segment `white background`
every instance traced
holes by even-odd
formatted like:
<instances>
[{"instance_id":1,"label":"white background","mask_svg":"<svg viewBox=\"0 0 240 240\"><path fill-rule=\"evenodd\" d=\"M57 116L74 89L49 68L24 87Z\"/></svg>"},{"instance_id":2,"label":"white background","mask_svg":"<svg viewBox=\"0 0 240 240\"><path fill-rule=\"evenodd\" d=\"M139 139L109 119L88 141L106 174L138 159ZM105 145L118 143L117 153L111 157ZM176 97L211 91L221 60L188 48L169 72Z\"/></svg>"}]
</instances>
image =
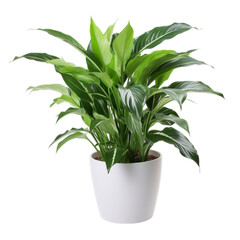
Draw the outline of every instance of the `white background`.
<instances>
[{"instance_id":1,"label":"white background","mask_svg":"<svg viewBox=\"0 0 240 240\"><path fill-rule=\"evenodd\" d=\"M240 87L239 70L239 42L239 9L235 0L221 1L211 0L191 1L152 1L112 1L59 1L53 0L29 1L25 0L17 1L10 0L1 3L0 14L1 35L0 42L1 89L0 104L0 233L0 240L19 240L105 239L154 239L175 240L240 239L240 176L239 137L240 133L239 94ZM152 219L144 223L125 225L108 223L99 217L92 187L89 164L89 156L93 149L87 142L75 140L65 146L56 155L54 147L48 149L49 143L60 133L70 128L82 126L78 116L68 116L55 125L56 115L69 106L62 105L49 108L51 100L59 95L46 91L29 94L25 91L28 86L63 82L54 71L52 66L27 60L20 60L9 64L14 56L32 52L46 52L60 57L85 67L84 57L69 45L42 32L27 30L38 28L50 28L59 30L70 34L86 47L89 40L90 15L103 31L111 24L117 20L116 31L120 31L130 19L136 36L156 26L166 25L176 22L185 22L202 30L192 30L164 43L155 49L169 49L184 51L195 48L199 49L193 56L214 66L215 70L206 66L199 66L176 70L169 81L192 80L202 80L214 89L224 93L226 101L217 96L206 94L192 94L188 97L198 103L186 102L181 113L178 106L173 106L182 117L189 121L192 141L199 152L201 163L201 174L193 161L183 158L175 148L162 143L155 144L154 148L163 154L163 169L159 195L155 213Z\"/></svg>"}]
</instances>

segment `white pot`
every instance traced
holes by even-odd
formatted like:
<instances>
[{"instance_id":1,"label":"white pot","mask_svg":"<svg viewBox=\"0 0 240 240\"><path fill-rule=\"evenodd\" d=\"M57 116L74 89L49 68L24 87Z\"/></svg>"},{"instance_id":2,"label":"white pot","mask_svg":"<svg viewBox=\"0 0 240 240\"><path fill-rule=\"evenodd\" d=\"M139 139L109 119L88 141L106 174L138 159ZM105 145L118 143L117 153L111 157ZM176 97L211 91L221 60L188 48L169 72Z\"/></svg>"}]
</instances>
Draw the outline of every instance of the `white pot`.
<instances>
[{"instance_id":1,"label":"white pot","mask_svg":"<svg viewBox=\"0 0 240 240\"><path fill-rule=\"evenodd\" d=\"M113 166L108 175L105 162L94 159L98 154L96 153L92 154L90 158L91 171L93 184L96 198L100 214L102 218L108 221L118 223L135 223L144 221L150 219L153 215L157 198L159 186L162 161L161 155L158 152L150 150L150 154L158 158L144 162L130 163L118 163Z\"/></svg>"}]
</instances>

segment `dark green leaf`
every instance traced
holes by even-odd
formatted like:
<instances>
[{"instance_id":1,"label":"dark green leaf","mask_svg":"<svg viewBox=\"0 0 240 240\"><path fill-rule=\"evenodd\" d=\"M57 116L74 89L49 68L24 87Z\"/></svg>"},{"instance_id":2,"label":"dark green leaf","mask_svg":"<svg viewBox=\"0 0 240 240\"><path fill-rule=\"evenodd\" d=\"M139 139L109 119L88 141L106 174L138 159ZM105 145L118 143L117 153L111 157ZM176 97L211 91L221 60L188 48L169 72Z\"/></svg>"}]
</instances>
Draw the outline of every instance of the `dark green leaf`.
<instances>
[{"instance_id":1,"label":"dark green leaf","mask_svg":"<svg viewBox=\"0 0 240 240\"><path fill-rule=\"evenodd\" d=\"M190 25L183 23L174 23L168 26L157 27L145 33L134 40L133 49L133 53L136 54L140 53L144 50L146 49L150 49L158 45L164 41L165 40L170 39L174 37L179 34L189 30L192 28Z\"/></svg>"},{"instance_id":2,"label":"dark green leaf","mask_svg":"<svg viewBox=\"0 0 240 240\"><path fill-rule=\"evenodd\" d=\"M87 135L80 132L76 132L68 136L60 142L58 143L57 147L57 151L66 143L71 140L76 139L84 139L88 140L87 136L85 136Z\"/></svg>"},{"instance_id":3,"label":"dark green leaf","mask_svg":"<svg viewBox=\"0 0 240 240\"><path fill-rule=\"evenodd\" d=\"M50 145L49 147L53 145L55 143L60 140L64 137L68 136L69 134L79 132L84 131L86 132L87 130L82 128L76 129L78 128L72 128L71 130L67 130L63 133L58 135Z\"/></svg>"},{"instance_id":4,"label":"dark green leaf","mask_svg":"<svg viewBox=\"0 0 240 240\"><path fill-rule=\"evenodd\" d=\"M106 163L108 173L109 173L112 166L117 163L121 162L121 160L123 156L126 152L126 149L122 147L117 147L113 148L107 151L104 157L106 158L104 159Z\"/></svg>"},{"instance_id":5,"label":"dark green leaf","mask_svg":"<svg viewBox=\"0 0 240 240\"><path fill-rule=\"evenodd\" d=\"M25 58L31 60L33 60L41 62L45 62L49 60L56 59L58 59L58 57L51 55L50 55L46 53L30 53L26 54L22 56L18 57L17 55L13 60L13 61L21 58Z\"/></svg>"},{"instance_id":6,"label":"dark green leaf","mask_svg":"<svg viewBox=\"0 0 240 240\"><path fill-rule=\"evenodd\" d=\"M78 80L71 76L67 74L61 74L65 82L68 86L71 89L77 94L79 98L85 101L89 102L89 101L91 102L92 100L88 93L85 90L82 86L80 82Z\"/></svg>"},{"instance_id":7,"label":"dark green leaf","mask_svg":"<svg viewBox=\"0 0 240 240\"><path fill-rule=\"evenodd\" d=\"M131 113L127 111L125 111L125 120L128 128L131 133L131 146L129 147L133 148L131 150L137 149L142 157L143 155L143 148L144 140L142 130L142 125L141 120Z\"/></svg>"},{"instance_id":8,"label":"dark green leaf","mask_svg":"<svg viewBox=\"0 0 240 240\"><path fill-rule=\"evenodd\" d=\"M152 127L156 122L160 122L161 124L168 125L173 125L171 124L175 123L179 126L185 130L189 133L189 127L187 121L172 114L167 115L162 113L158 113L154 115L154 119L152 120L151 125Z\"/></svg>"},{"instance_id":9,"label":"dark green leaf","mask_svg":"<svg viewBox=\"0 0 240 240\"><path fill-rule=\"evenodd\" d=\"M172 128L168 127L170 128L166 128L161 131L155 130L150 131L147 135L147 138L154 143L158 142L159 141L164 141L170 144L172 144L177 148L178 148L180 152L184 157L189 158L196 162L199 166L199 157L196 150L190 141L180 132L173 128Z\"/></svg>"},{"instance_id":10,"label":"dark green leaf","mask_svg":"<svg viewBox=\"0 0 240 240\"><path fill-rule=\"evenodd\" d=\"M179 89L164 88L160 89L155 88L151 88L149 92L149 94L148 98L149 98L154 95L160 93L164 93L171 97L173 100L177 101L180 107L181 109L182 107L182 105L184 101L185 101L187 96L187 92L183 90Z\"/></svg>"},{"instance_id":11,"label":"dark green leaf","mask_svg":"<svg viewBox=\"0 0 240 240\"><path fill-rule=\"evenodd\" d=\"M100 65L95 57L85 50L81 44L77 42L74 38L69 35L62 33L62 32L50 29L37 29L46 32L51 35L60 39L66 42L78 50L87 57L87 58L99 71L101 70L99 65Z\"/></svg>"},{"instance_id":12,"label":"dark green leaf","mask_svg":"<svg viewBox=\"0 0 240 240\"><path fill-rule=\"evenodd\" d=\"M217 92L213 90L207 85L199 81L178 81L180 82L175 82L171 84L166 88L170 88L179 89L189 92L202 92L214 94L218 95L224 98L224 95L222 93L218 92Z\"/></svg>"},{"instance_id":13,"label":"dark green leaf","mask_svg":"<svg viewBox=\"0 0 240 240\"><path fill-rule=\"evenodd\" d=\"M147 94L147 90L144 86L140 85L133 85L126 88L123 87L119 85L119 88L118 88L123 105L131 112L136 116L139 118L141 117L144 104L145 104Z\"/></svg>"},{"instance_id":14,"label":"dark green leaf","mask_svg":"<svg viewBox=\"0 0 240 240\"><path fill-rule=\"evenodd\" d=\"M194 65L198 65L207 64L203 62L195 59L191 57L187 56L184 57L179 59L176 59L169 61L162 65L154 71L150 78L149 82L151 82L159 77L163 74L168 72L174 69L181 67L185 67Z\"/></svg>"}]
</instances>

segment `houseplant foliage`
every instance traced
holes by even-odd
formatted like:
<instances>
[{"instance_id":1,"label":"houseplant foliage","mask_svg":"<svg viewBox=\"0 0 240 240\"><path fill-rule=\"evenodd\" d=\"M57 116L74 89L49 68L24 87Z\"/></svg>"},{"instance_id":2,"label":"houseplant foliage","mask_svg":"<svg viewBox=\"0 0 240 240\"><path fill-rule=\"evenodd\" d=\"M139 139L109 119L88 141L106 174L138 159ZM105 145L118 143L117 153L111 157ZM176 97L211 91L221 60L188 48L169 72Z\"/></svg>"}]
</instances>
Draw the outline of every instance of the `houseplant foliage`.
<instances>
[{"instance_id":1,"label":"houseplant foliage","mask_svg":"<svg viewBox=\"0 0 240 240\"><path fill-rule=\"evenodd\" d=\"M214 91L208 86L202 82L196 81L186 81L174 82L168 85L166 83L174 69L194 65L201 65L205 63L189 56L194 50L183 52L178 52L171 50L156 50L149 54L144 54L144 50L154 48L163 42L191 29L190 25L183 23L174 23L168 26L157 27L136 38L133 37L133 30L130 23L119 33L113 33L114 25L111 25L103 34L91 18L90 32L91 40L86 49L72 37L59 31L48 29L38 29L64 41L75 48L86 57L87 69L66 61L58 57L45 53L30 53L13 59L25 58L54 65L56 72L60 74L65 84L48 84L27 88L32 91L45 90L51 90L59 92L60 96L52 101L51 106L65 102L69 103L70 107L58 115L57 121L70 114L79 114L86 126L81 128L72 128L57 136L51 145L58 142L57 151L68 141L78 138L88 140L94 147L106 164L108 172L115 163L126 163L146 161L149 150L157 141L163 141L175 146L183 156L190 159L199 164L199 157L193 145L184 134L173 127L174 124L179 126L184 132L189 133L189 129L187 121L183 119L173 110L167 107L168 102L176 101L181 109L188 92L203 92L215 94L224 97L221 93ZM157 122L165 126L164 130L153 130L152 128Z\"/></svg>"}]
</instances>

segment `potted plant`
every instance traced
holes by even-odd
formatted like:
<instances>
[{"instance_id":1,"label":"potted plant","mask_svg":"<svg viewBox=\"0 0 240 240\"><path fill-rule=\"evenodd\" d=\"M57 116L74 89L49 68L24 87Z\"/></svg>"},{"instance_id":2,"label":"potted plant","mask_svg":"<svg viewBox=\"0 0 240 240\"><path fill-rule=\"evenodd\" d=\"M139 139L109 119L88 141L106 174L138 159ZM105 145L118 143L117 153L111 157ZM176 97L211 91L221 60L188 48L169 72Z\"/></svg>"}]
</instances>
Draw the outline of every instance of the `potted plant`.
<instances>
[{"instance_id":1,"label":"potted plant","mask_svg":"<svg viewBox=\"0 0 240 240\"><path fill-rule=\"evenodd\" d=\"M133 37L133 30L130 23L119 33L113 33L114 25L111 25L103 34L91 18L90 32L91 40L86 49L72 37L61 32L49 29L38 29L62 40L73 46L86 57L87 69L83 68L58 57L44 53L30 53L13 59L24 58L52 64L56 70L61 76L66 86L58 84L51 84L29 87L30 91L47 90L59 91L60 95L50 106L64 102L70 103L70 107L58 115L57 121L69 114L79 114L85 124L85 128L73 128L57 136L51 145L57 142L57 151L68 141L79 138L89 141L96 151L90 158L92 175L95 193L101 216L105 219L114 222L126 223L143 221L149 219L153 213L157 197L160 176L161 162L161 154L151 149L155 142L163 141L175 146L183 156L192 160L199 165L199 157L197 151L185 135L171 126L175 124L189 133L188 123L173 110L165 106L170 102L176 101L181 108L187 97L187 92L203 92L215 94L224 97L221 93L215 91L205 84L198 81L182 81L174 82L169 85L164 84L175 68L206 64L189 56L194 50L179 52L171 50L157 50L148 54L144 54L145 49L151 49L163 42L191 29L190 25L183 23L174 23L168 26L157 27L136 38ZM168 126L161 130L155 130L151 128L157 123Z\"/></svg>"}]
</instances>

